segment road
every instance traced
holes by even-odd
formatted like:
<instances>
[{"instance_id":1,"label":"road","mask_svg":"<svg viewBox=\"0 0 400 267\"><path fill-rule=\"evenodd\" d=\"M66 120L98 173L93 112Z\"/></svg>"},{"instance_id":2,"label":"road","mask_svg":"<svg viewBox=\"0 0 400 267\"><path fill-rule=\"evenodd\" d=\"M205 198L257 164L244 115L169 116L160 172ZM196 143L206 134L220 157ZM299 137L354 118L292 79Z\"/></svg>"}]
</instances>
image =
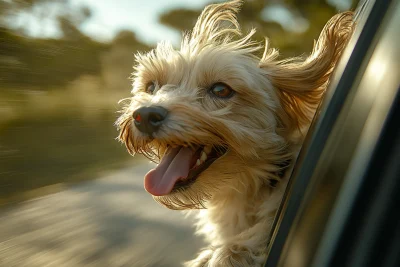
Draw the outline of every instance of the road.
<instances>
[{"instance_id":1,"label":"road","mask_svg":"<svg viewBox=\"0 0 400 267\"><path fill-rule=\"evenodd\" d=\"M179 266L182 261L192 259L203 244L200 238L194 236L193 218L185 218L181 212L169 210L158 205L143 188L143 176L151 166L150 162L138 166L128 167L122 170L102 175L99 179L74 186L57 193L15 205L0 212L0 267L73 267L90 266L103 267L130 266L151 267L159 266L172 267Z\"/></svg>"}]
</instances>

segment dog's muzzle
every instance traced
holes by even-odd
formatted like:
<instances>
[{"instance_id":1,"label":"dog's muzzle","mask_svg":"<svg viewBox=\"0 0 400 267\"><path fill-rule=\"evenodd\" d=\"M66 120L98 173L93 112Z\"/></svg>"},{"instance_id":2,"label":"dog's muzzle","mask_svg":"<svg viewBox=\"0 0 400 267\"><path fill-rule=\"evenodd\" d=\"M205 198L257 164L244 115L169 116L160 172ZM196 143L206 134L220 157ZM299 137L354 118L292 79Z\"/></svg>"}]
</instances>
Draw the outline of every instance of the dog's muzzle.
<instances>
[{"instance_id":1,"label":"dog's muzzle","mask_svg":"<svg viewBox=\"0 0 400 267\"><path fill-rule=\"evenodd\" d=\"M155 107L142 107L133 112L133 116L134 122L135 125L138 130L151 136L156 132L158 131L168 114L168 112L165 108L157 106L153 106Z\"/></svg>"}]
</instances>

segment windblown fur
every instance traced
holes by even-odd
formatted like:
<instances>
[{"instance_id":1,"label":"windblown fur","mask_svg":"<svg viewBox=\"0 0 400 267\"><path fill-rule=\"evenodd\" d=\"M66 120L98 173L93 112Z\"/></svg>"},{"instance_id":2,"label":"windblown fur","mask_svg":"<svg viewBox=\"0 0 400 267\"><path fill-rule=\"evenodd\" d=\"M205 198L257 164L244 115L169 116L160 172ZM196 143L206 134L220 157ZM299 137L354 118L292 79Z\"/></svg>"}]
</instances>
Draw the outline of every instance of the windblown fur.
<instances>
[{"instance_id":1,"label":"windblown fur","mask_svg":"<svg viewBox=\"0 0 400 267\"><path fill-rule=\"evenodd\" d=\"M123 101L125 105L121 116L116 123L120 130L119 140L123 141L131 154L139 153L158 163L169 146L184 146L207 145L227 147L227 152L202 173L190 187L175 190L167 195L154 197L156 201L172 209L199 209L198 233L205 235L210 244L193 261L187 262L185 266L262 266L267 256L266 251L270 227L284 191L288 177L282 177L282 168L296 156L314 113L327 85L330 75L344 48L353 28L352 12L347 12L336 15L324 27L312 52L307 58L294 58L278 61L278 51L251 40L254 30L242 36L236 16L242 1L233 1L225 3L207 6L199 18L192 32L185 34L180 49L176 50L167 42L161 43L148 54L137 54L133 80L132 97ZM135 129L132 116L133 112L143 106L161 106L169 111L167 119L160 129L150 137ZM215 82L225 82L236 92L230 99L222 99L211 96L208 90ZM155 94L147 94L146 88L150 81L156 84ZM262 58L255 56L261 49L265 49Z\"/></svg>"}]
</instances>

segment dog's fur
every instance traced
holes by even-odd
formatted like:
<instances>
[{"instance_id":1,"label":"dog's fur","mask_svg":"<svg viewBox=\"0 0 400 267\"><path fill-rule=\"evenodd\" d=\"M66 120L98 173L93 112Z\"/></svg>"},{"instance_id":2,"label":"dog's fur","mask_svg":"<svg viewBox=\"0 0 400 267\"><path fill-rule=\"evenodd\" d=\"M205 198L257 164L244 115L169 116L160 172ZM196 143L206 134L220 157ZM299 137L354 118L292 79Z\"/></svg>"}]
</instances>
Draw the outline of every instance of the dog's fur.
<instances>
[{"instance_id":1,"label":"dog's fur","mask_svg":"<svg viewBox=\"0 0 400 267\"><path fill-rule=\"evenodd\" d=\"M190 187L176 190L165 196L154 196L155 200L171 209L202 209L199 213L198 233L204 234L210 243L209 247L203 250L195 260L186 263L186 266L261 266L265 260L270 227L284 191L287 179L282 174L289 163L294 161L318 104L329 80L330 75L344 48L353 28L352 12L347 12L336 15L325 26L310 56L304 59L296 58L277 60L278 52L268 47L268 41L264 46L251 40L254 30L242 36L236 17L242 1L235 1L207 6L199 18L192 32L184 35L180 50L176 50L167 42L160 43L155 49L146 54L138 54L133 80L133 96L124 108L117 124L120 130L120 140L124 142L131 154L140 153L158 163L168 146L216 145L228 148L227 152L202 173ZM159 131L150 137L138 131L133 124L132 113L141 106L161 106L169 111L168 117ZM230 99L219 99L210 95L207 89L216 82L225 82L236 92ZM152 81L156 81L156 91L153 96L145 92L146 85ZM260 49L265 49L262 58L256 57Z\"/></svg>"}]
</instances>

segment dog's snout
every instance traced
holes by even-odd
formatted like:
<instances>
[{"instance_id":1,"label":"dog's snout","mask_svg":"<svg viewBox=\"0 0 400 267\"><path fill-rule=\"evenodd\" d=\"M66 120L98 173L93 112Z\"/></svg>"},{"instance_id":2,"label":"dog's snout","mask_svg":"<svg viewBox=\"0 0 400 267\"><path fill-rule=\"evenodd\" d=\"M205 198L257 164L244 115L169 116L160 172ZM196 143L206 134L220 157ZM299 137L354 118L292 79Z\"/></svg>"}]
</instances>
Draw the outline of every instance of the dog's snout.
<instances>
[{"instance_id":1,"label":"dog's snout","mask_svg":"<svg viewBox=\"0 0 400 267\"><path fill-rule=\"evenodd\" d=\"M157 132L160 127L167 116L168 112L165 108L157 106L151 107L142 107L134 111L133 116L134 122L137 129L142 132L151 135L156 132Z\"/></svg>"}]
</instances>

